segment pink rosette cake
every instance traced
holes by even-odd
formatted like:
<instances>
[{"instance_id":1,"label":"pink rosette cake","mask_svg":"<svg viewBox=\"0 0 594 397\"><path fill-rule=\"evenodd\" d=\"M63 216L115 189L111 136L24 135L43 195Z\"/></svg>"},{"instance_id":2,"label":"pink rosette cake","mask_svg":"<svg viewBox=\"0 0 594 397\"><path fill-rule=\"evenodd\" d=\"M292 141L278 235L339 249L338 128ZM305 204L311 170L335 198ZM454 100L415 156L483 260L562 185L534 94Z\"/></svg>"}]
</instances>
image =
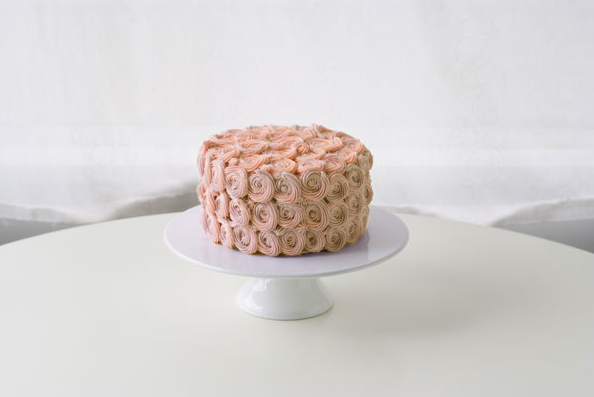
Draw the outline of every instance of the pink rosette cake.
<instances>
[{"instance_id":1,"label":"pink rosette cake","mask_svg":"<svg viewBox=\"0 0 594 397\"><path fill-rule=\"evenodd\" d=\"M212 242L250 254L260 253L268 256L287 255L293 256L325 250L338 251L348 244L354 244L366 230L369 208L373 195L369 170L373 164L373 157L367 148L358 140L342 132L334 131L318 125L309 127L297 126L288 127L276 126L251 127L226 131L208 138L200 148L197 162L200 178L197 194L203 206L202 224L206 235Z\"/></svg>"}]
</instances>

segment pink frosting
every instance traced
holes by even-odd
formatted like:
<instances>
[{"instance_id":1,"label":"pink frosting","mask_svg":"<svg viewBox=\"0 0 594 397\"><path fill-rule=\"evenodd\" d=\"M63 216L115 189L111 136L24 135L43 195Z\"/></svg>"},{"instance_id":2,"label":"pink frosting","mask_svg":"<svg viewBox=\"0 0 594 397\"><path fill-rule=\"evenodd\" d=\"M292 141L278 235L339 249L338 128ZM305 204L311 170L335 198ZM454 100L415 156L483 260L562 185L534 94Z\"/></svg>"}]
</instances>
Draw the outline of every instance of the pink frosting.
<instances>
[{"instance_id":1,"label":"pink frosting","mask_svg":"<svg viewBox=\"0 0 594 397\"><path fill-rule=\"evenodd\" d=\"M220 232L221 242L225 247L231 248L234 246L234 242L233 229L230 222L226 219L217 219L220 223Z\"/></svg>"},{"instance_id":2,"label":"pink frosting","mask_svg":"<svg viewBox=\"0 0 594 397\"><path fill-rule=\"evenodd\" d=\"M267 202L271 200L273 196L275 189L275 182L273 177L267 172L261 170L257 170L249 176L248 185L248 195L251 200L255 202Z\"/></svg>"},{"instance_id":3,"label":"pink frosting","mask_svg":"<svg viewBox=\"0 0 594 397\"><path fill-rule=\"evenodd\" d=\"M245 201L240 199L231 199L229 206L229 212L232 223L233 226L238 225L248 225L251 219L249 209Z\"/></svg>"},{"instance_id":4,"label":"pink frosting","mask_svg":"<svg viewBox=\"0 0 594 397\"><path fill-rule=\"evenodd\" d=\"M325 244L324 249L328 251L333 252L337 251L341 249L345 246L347 242L347 238L346 234L343 229L339 228L328 227L325 232Z\"/></svg>"},{"instance_id":5,"label":"pink frosting","mask_svg":"<svg viewBox=\"0 0 594 397\"><path fill-rule=\"evenodd\" d=\"M258 246L258 241L254 227L250 225L237 225L233 227L233 231L234 243L238 250L245 253L249 254L253 254L257 252Z\"/></svg>"},{"instance_id":6,"label":"pink frosting","mask_svg":"<svg viewBox=\"0 0 594 397\"><path fill-rule=\"evenodd\" d=\"M256 203L253 208L252 215L252 223L258 230L269 231L275 229L277 225L278 221L278 217L277 206L270 202L264 203Z\"/></svg>"},{"instance_id":7,"label":"pink frosting","mask_svg":"<svg viewBox=\"0 0 594 397\"><path fill-rule=\"evenodd\" d=\"M280 255L282 251L279 239L277 235L274 231L260 231L258 234L258 247L259 251L265 255L270 256L276 256Z\"/></svg>"},{"instance_id":8,"label":"pink frosting","mask_svg":"<svg viewBox=\"0 0 594 397\"><path fill-rule=\"evenodd\" d=\"M247 195L248 191L248 178L246 170L239 166L230 166L225 169L225 185L227 192L231 197L236 198L242 198Z\"/></svg>"},{"instance_id":9,"label":"pink frosting","mask_svg":"<svg viewBox=\"0 0 594 397\"><path fill-rule=\"evenodd\" d=\"M229 214L229 199L228 195L224 192L222 192L217 195L214 201L215 213L216 214L218 218L226 218Z\"/></svg>"},{"instance_id":10,"label":"pink frosting","mask_svg":"<svg viewBox=\"0 0 594 397\"><path fill-rule=\"evenodd\" d=\"M280 247L283 254L291 256L300 255L305 247L305 234L306 230L303 228L291 228L289 229L283 229L278 232Z\"/></svg>"},{"instance_id":11,"label":"pink frosting","mask_svg":"<svg viewBox=\"0 0 594 397\"><path fill-rule=\"evenodd\" d=\"M298 204L278 204L279 219L278 221L279 225L283 228L293 228L301 223L305 216L305 210L303 206Z\"/></svg>"},{"instance_id":12,"label":"pink frosting","mask_svg":"<svg viewBox=\"0 0 594 397\"><path fill-rule=\"evenodd\" d=\"M374 159L368 149L358 140L345 133L331 130L319 125L289 127L269 125L226 131L212 136L205 141L199 150L197 162L200 178L197 194L204 208L201 222L206 234L213 242L251 254L258 252L268 256L295 255L323 250L336 251L348 244L354 244L365 231L369 215L369 204L373 197L370 174Z\"/></svg>"},{"instance_id":13,"label":"pink frosting","mask_svg":"<svg viewBox=\"0 0 594 397\"><path fill-rule=\"evenodd\" d=\"M308 252L313 253L319 252L323 250L325 245L325 236L323 232L316 231L312 230L306 230L305 250Z\"/></svg>"},{"instance_id":14,"label":"pink frosting","mask_svg":"<svg viewBox=\"0 0 594 397\"><path fill-rule=\"evenodd\" d=\"M329 187L329 180L327 176L324 172L318 171L310 171L303 172L300 177L302 196L307 199L318 200L323 199L327 194Z\"/></svg>"},{"instance_id":15,"label":"pink frosting","mask_svg":"<svg viewBox=\"0 0 594 397\"><path fill-rule=\"evenodd\" d=\"M290 173L286 172L282 172L279 177L276 181L275 189L275 193L273 195L277 202L282 203L293 203L300 199L301 195L301 187L299 179L294 175Z\"/></svg>"}]
</instances>

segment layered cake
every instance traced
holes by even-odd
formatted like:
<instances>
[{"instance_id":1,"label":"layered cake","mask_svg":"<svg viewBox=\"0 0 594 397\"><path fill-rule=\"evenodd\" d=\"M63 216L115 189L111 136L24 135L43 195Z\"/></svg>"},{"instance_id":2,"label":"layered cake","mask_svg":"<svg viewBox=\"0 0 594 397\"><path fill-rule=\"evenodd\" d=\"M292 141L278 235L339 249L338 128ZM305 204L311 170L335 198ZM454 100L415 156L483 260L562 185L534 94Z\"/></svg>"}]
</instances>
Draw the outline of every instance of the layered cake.
<instances>
[{"instance_id":1,"label":"layered cake","mask_svg":"<svg viewBox=\"0 0 594 397\"><path fill-rule=\"evenodd\" d=\"M373 196L369 171L373 164L373 156L360 141L342 132L334 131L318 125L309 127L299 126L284 127L280 126L251 127L226 131L208 138L200 148L197 162L200 178L197 193L203 206L202 223L205 233L212 242L250 254L260 253L268 256L287 255L291 256L323 251L338 251L348 244L354 244L366 230L370 203Z\"/></svg>"}]
</instances>

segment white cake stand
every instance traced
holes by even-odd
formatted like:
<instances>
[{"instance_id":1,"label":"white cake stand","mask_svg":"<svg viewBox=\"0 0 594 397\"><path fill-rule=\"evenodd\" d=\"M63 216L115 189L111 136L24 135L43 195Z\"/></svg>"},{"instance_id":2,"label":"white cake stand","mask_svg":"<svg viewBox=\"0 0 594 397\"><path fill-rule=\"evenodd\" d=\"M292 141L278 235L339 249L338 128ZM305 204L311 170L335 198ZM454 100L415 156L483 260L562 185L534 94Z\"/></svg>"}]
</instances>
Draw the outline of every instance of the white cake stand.
<instances>
[{"instance_id":1,"label":"white cake stand","mask_svg":"<svg viewBox=\"0 0 594 397\"><path fill-rule=\"evenodd\" d=\"M196 206L174 217L166 228L164 237L167 245L175 253L184 259L209 269L235 275L253 277L240 290L237 297L238 305L246 312L259 317L278 320L293 320L313 317L323 313L332 307L334 299L319 278L360 270L387 260L402 250L408 242L408 230L404 223L394 214L382 208L371 206L367 230L355 245L348 246L337 252L324 252L291 257L287 256L269 257L262 255L249 255L212 243L204 234L199 217L202 207Z\"/></svg>"}]
</instances>

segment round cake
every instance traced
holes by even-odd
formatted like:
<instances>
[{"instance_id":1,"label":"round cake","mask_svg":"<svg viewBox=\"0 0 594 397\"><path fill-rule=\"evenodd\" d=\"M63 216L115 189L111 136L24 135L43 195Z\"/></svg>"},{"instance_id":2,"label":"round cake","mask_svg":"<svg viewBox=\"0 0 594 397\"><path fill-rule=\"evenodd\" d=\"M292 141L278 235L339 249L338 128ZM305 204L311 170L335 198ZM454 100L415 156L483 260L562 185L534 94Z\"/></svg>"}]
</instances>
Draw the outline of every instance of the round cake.
<instances>
[{"instance_id":1,"label":"round cake","mask_svg":"<svg viewBox=\"0 0 594 397\"><path fill-rule=\"evenodd\" d=\"M229 130L210 137L200 147L197 163L200 177L197 193L203 206L202 223L205 233L212 242L250 254L260 253L268 256L287 255L292 256L323 251L338 251L348 244L354 244L365 231L369 214L369 207L373 194L369 172L373 164L373 158L369 150L358 140L349 135L317 125L309 126L266 126Z\"/></svg>"}]
</instances>

